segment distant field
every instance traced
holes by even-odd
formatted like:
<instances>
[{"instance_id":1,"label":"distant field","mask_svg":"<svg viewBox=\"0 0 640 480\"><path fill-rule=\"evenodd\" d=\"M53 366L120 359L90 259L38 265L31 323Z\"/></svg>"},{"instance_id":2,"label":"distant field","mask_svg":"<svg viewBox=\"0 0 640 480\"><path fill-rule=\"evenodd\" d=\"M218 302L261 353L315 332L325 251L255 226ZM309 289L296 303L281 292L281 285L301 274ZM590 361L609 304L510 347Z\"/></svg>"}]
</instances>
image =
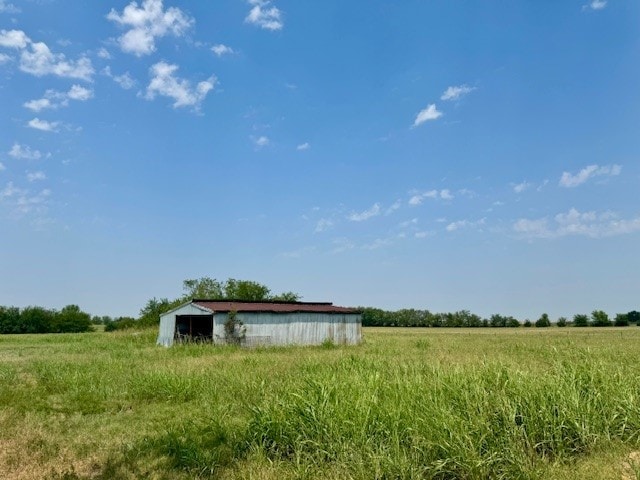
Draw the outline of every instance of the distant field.
<instances>
[{"instance_id":1,"label":"distant field","mask_svg":"<svg viewBox=\"0 0 640 480\"><path fill-rule=\"evenodd\" d=\"M430 329L364 328L365 344L355 347L301 347L248 350L202 345L156 348L154 331L80 334L0 336L0 479L180 479L203 478L244 479L320 478L324 479L421 478L450 479L640 479L640 446L640 327L601 329Z\"/></svg>"}]
</instances>

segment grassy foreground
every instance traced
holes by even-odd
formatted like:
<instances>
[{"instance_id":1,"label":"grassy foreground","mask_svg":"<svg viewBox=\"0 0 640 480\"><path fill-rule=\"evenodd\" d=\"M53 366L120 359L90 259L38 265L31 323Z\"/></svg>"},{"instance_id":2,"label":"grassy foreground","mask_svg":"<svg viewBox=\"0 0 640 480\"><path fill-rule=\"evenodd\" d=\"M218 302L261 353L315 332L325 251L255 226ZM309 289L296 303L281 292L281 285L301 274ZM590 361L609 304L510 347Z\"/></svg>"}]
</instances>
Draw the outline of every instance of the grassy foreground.
<instances>
[{"instance_id":1,"label":"grassy foreground","mask_svg":"<svg viewBox=\"0 0 640 480\"><path fill-rule=\"evenodd\" d=\"M622 479L640 479L640 342L640 328L610 329L577 329L457 330L365 328L365 343L357 347L301 347L246 350L198 345L161 348L154 345L156 332L0 336L0 477L4 479L127 479L254 478L393 479L397 478L472 479Z\"/></svg>"}]
</instances>

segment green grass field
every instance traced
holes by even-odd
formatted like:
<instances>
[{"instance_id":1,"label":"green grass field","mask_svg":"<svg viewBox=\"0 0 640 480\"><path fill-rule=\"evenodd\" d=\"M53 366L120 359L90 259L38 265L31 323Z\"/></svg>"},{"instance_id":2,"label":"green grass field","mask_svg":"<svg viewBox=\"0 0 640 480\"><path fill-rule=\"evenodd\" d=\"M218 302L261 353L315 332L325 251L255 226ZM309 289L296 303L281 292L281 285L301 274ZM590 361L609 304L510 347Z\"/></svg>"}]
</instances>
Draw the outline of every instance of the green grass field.
<instances>
[{"instance_id":1,"label":"green grass field","mask_svg":"<svg viewBox=\"0 0 640 480\"><path fill-rule=\"evenodd\" d=\"M0 479L189 479L193 478L256 479L308 478L339 479L405 478L464 479L640 479L640 344L640 327L615 329L365 329L365 344L355 347L301 347L246 350L205 345L178 346L168 349L154 346L156 331L80 334L0 336Z\"/></svg>"}]
</instances>

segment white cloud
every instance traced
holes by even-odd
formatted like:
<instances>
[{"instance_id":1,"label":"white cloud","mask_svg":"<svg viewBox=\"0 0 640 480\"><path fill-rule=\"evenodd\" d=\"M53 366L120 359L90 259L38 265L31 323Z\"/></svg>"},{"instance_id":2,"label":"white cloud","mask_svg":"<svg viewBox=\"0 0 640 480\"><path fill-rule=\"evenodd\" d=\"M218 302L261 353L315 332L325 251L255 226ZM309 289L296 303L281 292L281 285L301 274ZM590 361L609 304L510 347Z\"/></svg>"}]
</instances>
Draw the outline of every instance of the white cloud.
<instances>
[{"instance_id":1,"label":"white cloud","mask_svg":"<svg viewBox=\"0 0 640 480\"><path fill-rule=\"evenodd\" d=\"M85 101L91 99L93 96L93 90L85 88L81 86L77 85L73 85L70 89L66 94L67 98L78 101Z\"/></svg>"},{"instance_id":2,"label":"white cloud","mask_svg":"<svg viewBox=\"0 0 640 480\"><path fill-rule=\"evenodd\" d=\"M5 0L0 0L0 13L20 13L20 9L11 3L10 3Z\"/></svg>"},{"instance_id":3,"label":"white cloud","mask_svg":"<svg viewBox=\"0 0 640 480\"><path fill-rule=\"evenodd\" d=\"M43 180L47 179L46 178L46 174L42 171L38 171L34 172L27 172L26 176L28 181L31 182Z\"/></svg>"},{"instance_id":4,"label":"white cloud","mask_svg":"<svg viewBox=\"0 0 640 480\"><path fill-rule=\"evenodd\" d=\"M28 146L23 146L15 142L8 154L13 157L18 159L35 160L42 158L42 153L38 150L33 150Z\"/></svg>"},{"instance_id":5,"label":"white cloud","mask_svg":"<svg viewBox=\"0 0 640 480\"><path fill-rule=\"evenodd\" d=\"M300 151L304 151L309 149L310 148L310 144L308 142L304 142L306 143L300 144L296 147L296 150Z\"/></svg>"},{"instance_id":6,"label":"white cloud","mask_svg":"<svg viewBox=\"0 0 640 480\"><path fill-rule=\"evenodd\" d=\"M13 209L15 214L22 215L32 212L40 213L44 213L47 209L48 200L51 194L51 190L45 189L37 193L33 194L27 190L16 187L10 181L0 192L0 201L7 202Z\"/></svg>"},{"instance_id":7,"label":"white cloud","mask_svg":"<svg viewBox=\"0 0 640 480\"><path fill-rule=\"evenodd\" d=\"M174 76L175 72L179 69L177 65L172 65L162 61L152 66L150 70L150 74L152 78L147 88L145 98L150 100L154 99L156 95L161 95L174 99L173 108L188 106L192 106L197 110L202 102L210 91L214 88L216 81L216 77L212 76L205 81L201 81L193 88L188 80L178 78Z\"/></svg>"},{"instance_id":8,"label":"white cloud","mask_svg":"<svg viewBox=\"0 0 640 480\"><path fill-rule=\"evenodd\" d=\"M402 204L402 201L399 199L395 201L384 213L385 216L391 214L400 208Z\"/></svg>"},{"instance_id":9,"label":"white cloud","mask_svg":"<svg viewBox=\"0 0 640 480\"><path fill-rule=\"evenodd\" d=\"M7 62L11 60L11 58L10 56L6 54L0 53L0 65Z\"/></svg>"},{"instance_id":10,"label":"white cloud","mask_svg":"<svg viewBox=\"0 0 640 480\"><path fill-rule=\"evenodd\" d=\"M118 38L119 45L124 52L131 53L137 56L148 55L155 51L155 39L171 34L177 37L182 37L195 21L178 8L172 7L163 10L163 0L144 0L140 7L135 1L126 6L121 15L113 8L106 18L125 27L131 27L128 31Z\"/></svg>"},{"instance_id":11,"label":"white cloud","mask_svg":"<svg viewBox=\"0 0 640 480\"><path fill-rule=\"evenodd\" d=\"M334 223L331 219L325 219L323 218L318 221L314 230L314 233L320 233L325 231L333 227Z\"/></svg>"},{"instance_id":12,"label":"white cloud","mask_svg":"<svg viewBox=\"0 0 640 480\"><path fill-rule=\"evenodd\" d=\"M521 193L525 191L531 187L531 183L524 181L518 184L513 184L513 191L516 193Z\"/></svg>"},{"instance_id":13,"label":"white cloud","mask_svg":"<svg viewBox=\"0 0 640 480\"><path fill-rule=\"evenodd\" d=\"M379 204L375 203L372 207L362 212L358 213L355 212L350 214L347 218L351 221L358 222L364 221L376 216L380 214L381 209Z\"/></svg>"},{"instance_id":14,"label":"white cloud","mask_svg":"<svg viewBox=\"0 0 640 480\"><path fill-rule=\"evenodd\" d=\"M221 57L224 55L232 54L235 53L233 49L223 44L216 44L211 47L212 52L216 55L216 56Z\"/></svg>"},{"instance_id":15,"label":"white cloud","mask_svg":"<svg viewBox=\"0 0 640 480\"><path fill-rule=\"evenodd\" d=\"M438 111L435 104L429 104L426 108L420 111L417 115L414 121L413 127L416 127L428 121L432 121L437 119L443 115L442 112Z\"/></svg>"},{"instance_id":16,"label":"white cloud","mask_svg":"<svg viewBox=\"0 0 640 480\"><path fill-rule=\"evenodd\" d=\"M252 140L257 149L262 148L268 146L270 143L270 139L266 136L262 136L258 137L251 137Z\"/></svg>"},{"instance_id":17,"label":"white cloud","mask_svg":"<svg viewBox=\"0 0 640 480\"><path fill-rule=\"evenodd\" d=\"M38 130L52 132L56 132L59 122L49 122L45 120L41 120L36 117L28 122L28 126Z\"/></svg>"},{"instance_id":18,"label":"white cloud","mask_svg":"<svg viewBox=\"0 0 640 480\"><path fill-rule=\"evenodd\" d=\"M6 169L6 168L2 162L0 162L0 171L2 171Z\"/></svg>"},{"instance_id":19,"label":"white cloud","mask_svg":"<svg viewBox=\"0 0 640 480\"><path fill-rule=\"evenodd\" d=\"M426 192L415 194L409 199L408 203L412 206L417 206L422 204L424 200L428 198L432 199L451 200L454 198L453 194L447 189L443 189L439 191L434 189Z\"/></svg>"},{"instance_id":20,"label":"white cloud","mask_svg":"<svg viewBox=\"0 0 640 480\"><path fill-rule=\"evenodd\" d=\"M414 234L414 237L420 239L430 237L435 235L435 233L430 231L419 231Z\"/></svg>"},{"instance_id":21,"label":"white cloud","mask_svg":"<svg viewBox=\"0 0 640 480\"><path fill-rule=\"evenodd\" d=\"M10 31L4 30L0 30L0 47L13 48L18 49L22 49L26 48L31 41L27 35L23 31L19 30L8 30Z\"/></svg>"},{"instance_id":22,"label":"white cloud","mask_svg":"<svg viewBox=\"0 0 640 480\"><path fill-rule=\"evenodd\" d=\"M102 47L98 50L97 54L99 58L105 59L107 60L112 58L111 55L107 49L103 47Z\"/></svg>"},{"instance_id":23,"label":"white cloud","mask_svg":"<svg viewBox=\"0 0 640 480\"><path fill-rule=\"evenodd\" d=\"M475 87L470 87L465 84L458 86L449 86L446 90L442 95L440 100L447 101L456 101L463 97L474 90L475 90Z\"/></svg>"},{"instance_id":24,"label":"white cloud","mask_svg":"<svg viewBox=\"0 0 640 480\"><path fill-rule=\"evenodd\" d=\"M513 228L515 232L526 238L556 238L574 235L584 236L592 238L600 238L632 233L640 230L640 216L629 219L621 219L618 214L610 211L600 212L590 211L582 213L572 207L568 212L555 215L551 223L547 218L533 219L519 219L514 223Z\"/></svg>"},{"instance_id":25,"label":"white cloud","mask_svg":"<svg viewBox=\"0 0 640 480\"><path fill-rule=\"evenodd\" d=\"M462 220L449 223L446 227L446 231L451 232L465 228L480 226L485 224L486 219L484 218L477 221Z\"/></svg>"},{"instance_id":26,"label":"white cloud","mask_svg":"<svg viewBox=\"0 0 640 480\"><path fill-rule=\"evenodd\" d=\"M102 71L103 74L111 78L120 85L120 87L126 90L133 88L137 83L131 76L128 71L121 75L113 75L109 66L106 66Z\"/></svg>"},{"instance_id":27,"label":"white cloud","mask_svg":"<svg viewBox=\"0 0 640 480\"><path fill-rule=\"evenodd\" d=\"M607 4L607 0L592 0L587 4L583 5L582 9L585 10L595 10L595 11L604 9L605 8Z\"/></svg>"},{"instance_id":28,"label":"white cloud","mask_svg":"<svg viewBox=\"0 0 640 480\"><path fill-rule=\"evenodd\" d=\"M29 101L24 103L23 106L33 111L38 112L47 109L54 109L68 106L69 100L82 101L86 101L93 97L93 90L77 85L73 85L68 92L60 92L53 90L47 90L42 98Z\"/></svg>"},{"instance_id":29,"label":"white cloud","mask_svg":"<svg viewBox=\"0 0 640 480\"><path fill-rule=\"evenodd\" d=\"M574 175L568 172L563 172L559 182L560 186L569 188L578 186L584 183L593 177L600 176L618 176L621 172L621 165L612 165L602 166L594 165L590 165L584 168Z\"/></svg>"},{"instance_id":30,"label":"white cloud","mask_svg":"<svg viewBox=\"0 0 640 480\"><path fill-rule=\"evenodd\" d=\"M282 12L276 7L271 5L271 1L267 0L249 0L249 3L253 6L245 19L245 22L259 27L263 29L274 31L282 29L284 25L282 18Z\"/></svg>"},{"instance_id":31,"label":"white cloud","mask_svg":"<svg viewBox=\"0 0 640 480\"><path fill-rule=\"evenodd\" d=\"M20 65L20 70L38 77L48 75L53 75L66 78L73 78L91 81L94 71L91 61L86 57L82 56L77 61L67 60L65 55L61 53L57 54L52 52L46 44L42 42L32 42L22 31L11 31L19 33L14 35L14 40L18 42L14 48L21 48ZM2 35L0 33L0 45Z\"/></svg>"}]
</instances>

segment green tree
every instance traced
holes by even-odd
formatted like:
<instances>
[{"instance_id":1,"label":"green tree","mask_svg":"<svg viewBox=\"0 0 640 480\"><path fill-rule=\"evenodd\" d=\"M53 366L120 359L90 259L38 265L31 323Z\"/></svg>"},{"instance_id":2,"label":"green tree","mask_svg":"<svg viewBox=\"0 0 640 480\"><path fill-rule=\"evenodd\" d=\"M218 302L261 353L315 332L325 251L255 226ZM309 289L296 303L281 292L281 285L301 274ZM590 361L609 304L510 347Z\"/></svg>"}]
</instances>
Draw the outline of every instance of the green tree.
<instances>
[{"instance_id":1,"label":"green tree","mask_svg":"<svg viewBox=\"0 0 640 480\"><path fill-rule=\"evenodd\" d=\"M636 323L636 325L640 326L640 312L634 310L627 313L627 318L630 324L631 323Z\"/></svg>"},{"instance_id":2,"label":"green tree","mask_svg":"<svg viewBox=\"0 0 640 480\"><path fill-rule=\"evenodd\" d=\"M91 317L88 313L84 312L76 305L68 305L54 315L52 332L61 333L74 333L87 332L92 330Z\"/></svg>"},{"instance_id":3,"label":"green tree","mask_svg":"<svg viewBox=\"0 0 640 480\"><path fill-rule=\"evenodd\" d=\"M225 282L224 289L224 297L228 299L251 301L259 301L271 299L270 290L267 286L254 281L240 280L230 278Z\"/></svg>"},{"instance_id":4,"label":"green tree","mask_svg":"<svg viewBox=\"0 0 640 480\"><path fill-rule=\"evenodd\" d=\"M551 325L548 315L549 314L543 313L539 319L535 322L535 326L540 328L544 328L552 326Z\"/></svg>"},{"instance_id":5,"label":"green tree","mask_svg":"<svg viewBox=\"0 0 640 480\"><path fill-rule=\"evenodd\" d=\"M55 312L43 308L41 307L33 306L24 308L20 313L20 317L21 333L48 333L53 331L54 325Z\"/></svg>"},{"instance_id":6,"label":"green tree","mask_svg":"<svg viewBox=\"0 0 640 480\"><path fill-rule=\"evenodd\" d=\"M20 310L16 307L8 307L0 306L0 334L4 334L19 333L20 325Z\"/></svg>"},{"instance_id":7,"label":"green tree","mask_svg":"<svg viewBox=\"0 0 640 480\"><path fill-rule=\"evenodd\" d=\"M183 281L183 287L185 300L195 299L222 299L225 295L223 285L220 281L207 277L202 277L198 279L188 279Z\"/></svg>"},{"instance_id":8,"label":"green tree","mask_svg":"<svg viewBox=\"0 0 640 480\"><path fill-rule=\"evenodd\" d=\"M614 320L614 326L629 326L628 314L622 313L618 313L620 314L616 314L616 316Z\"/></svg>"},{"instance_id":9,"label":"green tree","mask_svg":"<svg viewBox=\"0 0 640 480\"><path fill-rule=\"evenodd\" d=\"M573 325L576 327L585 327L589 326L589 318L587 315L583 314L575 314L573 318Z\"/></svg>"},{"instance_id":10,"label":"green tree","mask_svg":"<svg viewBox=\"0 0 640 480\"><path fill-rule=\"evenodd\" d=\"M608 316L604 311L600 310L594 310L591 315L592 322L592 326L599 327L604 327L611 326L612 323Z\"/></svg>"},{"instance_id":11,"label":"green tree","mask_svg":"<svg viewBox=\"0 0 640 480\"><path fill-rule=\"evenodd\" d=\"M154 297L148 301L146 305L140 310L138 322L140 326L149 326L158 324L160 315L183 303L183 299L177 299L171 302L166 298L157 299Z\"/></svg>"},{"instance_id":12,"label":"green tree","mask_svg":"<svg viewBox=\"0 0 640 480\"><path fill-rule=\"evenodd\" d=\"M516 328L520 327L520 322L515 318L511 316L508 316L506 320L506 322L505 326L511 328Z\"/></svg>"},{"instance_id":13,"label":"green tree","mask_svg":"<svg viewBox=\"0 0 640 480\"><path fill-rule=\"evenodd\" d=\"M532 324L531 320L527 319L526 318L523 324L523 326L529 328L527 327L532 327L533 324Z\"/></svg>"},{"instance_id":14,"label":"green tree","mask_svg":"<svg viewBox=\"0 0 640 480\"><path fill-rule=\"evenodd\" d=\"M567 318L565 317L560 317L557 321L557 326L560 327L566 327L567 325Z\"/></svg>"}]
</instances>

